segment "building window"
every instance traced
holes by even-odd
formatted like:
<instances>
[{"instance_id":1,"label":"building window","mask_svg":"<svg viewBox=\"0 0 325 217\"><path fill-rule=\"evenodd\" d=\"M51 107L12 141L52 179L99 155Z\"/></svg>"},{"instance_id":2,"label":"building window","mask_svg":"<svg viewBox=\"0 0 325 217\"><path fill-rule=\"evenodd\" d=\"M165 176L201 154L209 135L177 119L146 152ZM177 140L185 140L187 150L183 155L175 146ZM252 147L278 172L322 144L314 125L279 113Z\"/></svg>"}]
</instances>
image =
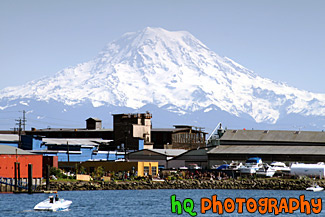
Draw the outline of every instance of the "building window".
<instances>
[{"instance_id":1,"label":"building window","mask_svg":"<svg viewBox=\"0 0 325 217\"><path fill-rule=\"evenodd\" d=\"M148 176L149 174L149 167L145 166L144 169L144 176Z\"/></svg>"},{"instance_id":2,"label":"building window","mask_svg":"<svg viewBox=\"0 0 325 217\"><path fill-rule=\"evenodd\" d=\"M156 176L157 174L157 167L152 167L152 176Z\"/></svg>"}]
</instances>

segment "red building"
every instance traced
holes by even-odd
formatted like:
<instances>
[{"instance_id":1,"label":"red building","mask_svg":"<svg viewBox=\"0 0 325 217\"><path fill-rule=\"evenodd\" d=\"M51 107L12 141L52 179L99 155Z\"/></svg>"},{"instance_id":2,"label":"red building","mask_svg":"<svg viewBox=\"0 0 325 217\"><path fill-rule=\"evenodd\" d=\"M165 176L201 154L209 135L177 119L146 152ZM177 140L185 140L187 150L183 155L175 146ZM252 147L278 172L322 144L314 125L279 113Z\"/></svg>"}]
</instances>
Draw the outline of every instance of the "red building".
<instances>
[{"instance_id":1,"label":"red building","mask_svg":"<svg viewBox=\"0 0 325 217\"><path fill-rule=\"evenodd\" d=\"M15 166L15 162L19 162L20 164L20 177L23 178L28 178L28 164L32 164L33 166L32 172L33 176L33 178L42 178L42 176L43 156L34 154L31 153L15 147L4 145L0 145L0 177L10 178L14 178L15 176L15 172L14 168Z\"/></svg>"},{"instance_id":2,"label":"red building","mask_svg":"<svg viewBox=\"0 0 325 217\"><path fill-rule=\"evenodd\" d=\"M46 177L46 169L47 167L45 166L49 165L51 169L53 167L58 168L58 156L43 156L43 177Z\"/></svg>"}]
</instances>

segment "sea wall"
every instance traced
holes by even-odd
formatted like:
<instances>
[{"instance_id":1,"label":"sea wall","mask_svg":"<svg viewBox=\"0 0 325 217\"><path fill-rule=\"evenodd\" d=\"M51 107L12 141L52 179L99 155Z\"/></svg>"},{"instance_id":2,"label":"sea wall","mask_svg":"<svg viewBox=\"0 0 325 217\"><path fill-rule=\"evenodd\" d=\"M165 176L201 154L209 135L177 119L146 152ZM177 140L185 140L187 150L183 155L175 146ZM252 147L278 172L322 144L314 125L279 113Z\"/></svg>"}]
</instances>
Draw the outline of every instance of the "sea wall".
<instances>
[{"instance_id":1,"label":"sea wall","mask_svg":"<svg viewBox=\"0 0 325 217\"><path fill-rule=\"evenodd\" d=\"M164 181L154 182L150 180L146 181L126 181L97 182L86 182L82 181L72 182L50 182L50 190L66 191L83 190L128 190L135 189L133 190L150 189L254 189L277 190L304 190L308 187L315 183L319 184L321 187L325 187L325 180L318 180L315 182L312 180L300 180L272 179L242 179L240 180L231 179L227 180L178 180ZM46 186L42 185L39 190L45 190Z\"/></svg>"}]
</instances>

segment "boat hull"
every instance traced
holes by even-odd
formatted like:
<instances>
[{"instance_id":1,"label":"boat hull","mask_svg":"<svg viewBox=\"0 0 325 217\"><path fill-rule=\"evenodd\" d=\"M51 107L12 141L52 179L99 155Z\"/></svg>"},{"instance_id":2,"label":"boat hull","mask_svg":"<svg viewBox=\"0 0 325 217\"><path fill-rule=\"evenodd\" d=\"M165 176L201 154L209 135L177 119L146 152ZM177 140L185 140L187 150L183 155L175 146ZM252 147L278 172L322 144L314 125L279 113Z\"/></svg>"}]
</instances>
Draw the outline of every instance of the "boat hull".
<instances>
[{"instance_id":1,"label":"boat hull","mask_svg":"<svg viewBox=\"0 0 325 217\"><path fill-rule=\"evenodd\" d=\"M72 201L61 199L58 201L54 201L51 204L49 199L46 200L41 202L37 204L34 208L35 211L54 211L52 212L59 211L63 211L68 210L72 202Z\"/></svg>"},{"instance_id":2,"label":"boat hull","mask_svg":"<svg viewBox=\"0 0 325 217\"><path fill-rule=\"evenodd\" d=\"M310 187L305 190L310 191L317 192L322 191L325 189L321 187Z\"/></svg>"}]
</instances>

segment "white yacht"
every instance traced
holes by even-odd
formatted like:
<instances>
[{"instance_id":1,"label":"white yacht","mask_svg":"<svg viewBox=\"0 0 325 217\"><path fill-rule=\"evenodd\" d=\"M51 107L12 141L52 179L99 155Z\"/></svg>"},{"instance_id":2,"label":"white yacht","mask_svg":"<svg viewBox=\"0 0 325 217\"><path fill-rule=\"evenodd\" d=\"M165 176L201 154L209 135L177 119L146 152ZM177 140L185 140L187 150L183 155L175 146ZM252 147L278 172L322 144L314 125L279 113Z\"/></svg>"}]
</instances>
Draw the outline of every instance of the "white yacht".
<instances>
[{"instance_id":1,"label":"white yacht","mask_svg":"<svg viewBox=\"0 0 325 217\"><path fill-rule=\"evenodd\" d=\"M232 161L229 165L229 169L233 170L237 170L242 167L243 167L243 166L242 162L234 161Z\"/></svg>"},{"instance_id":2,"label":"white yacht","mask_svg":"<svg viewBox=\"0 0 325 217\"><path fill-rule=\"evenodd\" d=\"M260 168L256 170L256 174L262 176L269 177L273 177L273 176L276 172L276 170L269 165L267 164L263 164L263 167Z\"/></svg>"},{"instance_id":3,"label":"white yacht","mask_svg":"<svg viewBox=\"0 0 325 217\"><path fill-rule=\"evenodd\" d=\"M246 161L245 166L239 168L240 173L247 174L252 174L256 173L256 169L257 171L258 169L263 167L262 159L258 157L253 157L251 158L250 158Z\"/></svg>"},{"instance_id":4,"label":"white yacht","mask_svg":"<svg viewBox=\"0 0 325 217\"><path fill-rule=\"evenodd\" d=\"M269 165L273 168L278 172L286 173L290 173L291 170L290 167L286 166L286 164L282 162L273 162Z\"/></svg>"}]
</instances>

